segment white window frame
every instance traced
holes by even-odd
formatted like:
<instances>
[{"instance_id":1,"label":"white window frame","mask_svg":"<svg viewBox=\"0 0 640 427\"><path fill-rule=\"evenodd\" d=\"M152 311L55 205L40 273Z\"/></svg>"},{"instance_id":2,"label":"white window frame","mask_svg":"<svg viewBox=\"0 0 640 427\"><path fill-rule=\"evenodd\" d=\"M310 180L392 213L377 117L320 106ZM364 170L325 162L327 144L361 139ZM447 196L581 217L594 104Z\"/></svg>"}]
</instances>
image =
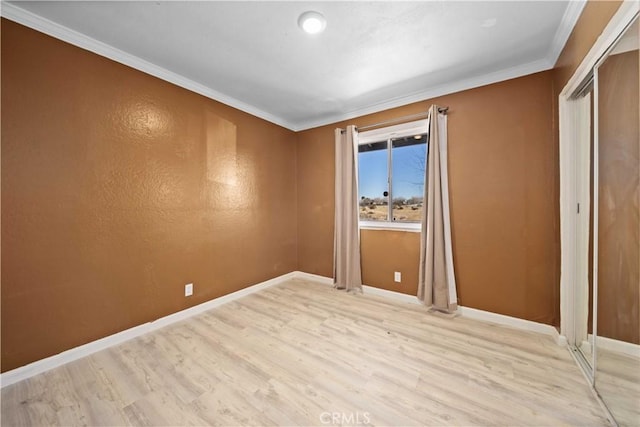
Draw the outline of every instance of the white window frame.
<instances>
[{"instance_id":1,"label":"white window frame","mask_svg":"<svg viewBox=\"0 0 640 427\"><path fill-rule=\"evenodd\" d=\"M428 119L421 119L423 120L414 121L359 133L358 138L358 145L363 145L382 141L386 140L389 145L392 139L428 133ZM365 221L359 220L359 225L360 229L387 230L417 232L421 232L421 223L405 222L397 222L389 219L385 221ZM392 159L390 154L388 157L389 166L387 171L389 180L388 190L392 196L391 190L392 169L391 165ZM392 206L391 199L388 206ZM427 202L423 200L423 206Z\"/></svg>"}]
</instances>

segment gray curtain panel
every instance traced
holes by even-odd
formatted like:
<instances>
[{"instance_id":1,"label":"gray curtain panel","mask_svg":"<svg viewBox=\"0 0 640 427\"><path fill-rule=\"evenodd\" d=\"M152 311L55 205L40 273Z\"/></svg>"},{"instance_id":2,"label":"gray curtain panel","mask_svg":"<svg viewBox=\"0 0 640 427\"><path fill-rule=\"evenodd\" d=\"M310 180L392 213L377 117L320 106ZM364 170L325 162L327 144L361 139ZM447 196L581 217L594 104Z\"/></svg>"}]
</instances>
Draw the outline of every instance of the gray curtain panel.
<instances>
[{"instance_id":1,"label":"gray curtain panel","mask_svg":"<svg viewBox=\"0 0 640 427\"><path fill-rule=\"evenodd\" d=\"M358 147L357 132L355 126L348 126L344 132L340 129L335 129L335 220L334 243L334 286L339 289L345 289L349 291L362 291L362 286L360 252L360 239L358 221L358 185L357 181L358 175L357 163Z\"/></svg>"},{"instance_id":2,"label":"gray curtain panel","mask_svg":"<svg viewBox=\"0 0 640 427\"><path fill-rule=\"evenodd\" d=\"M421 245L419 269L418 298L431 308L439 311L452 312L457 309L457 297L453 261L449 207L447 156L447 115L439 112L439 106L431 105L429 112L429 124L427 168L425 174L425 191L424 198L426 202L422 218Z\"/></svg>"}]
</instances>

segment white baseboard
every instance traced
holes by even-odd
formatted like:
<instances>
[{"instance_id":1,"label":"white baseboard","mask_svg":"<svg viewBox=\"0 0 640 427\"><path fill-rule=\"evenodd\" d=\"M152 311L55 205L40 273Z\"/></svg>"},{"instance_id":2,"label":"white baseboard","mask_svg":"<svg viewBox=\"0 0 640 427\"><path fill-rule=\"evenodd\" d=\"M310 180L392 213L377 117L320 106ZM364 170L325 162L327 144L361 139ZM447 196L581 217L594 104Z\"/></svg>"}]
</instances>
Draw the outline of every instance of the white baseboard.
<instances>
[{"instance_id":1,"label":"white baseboard","mask_svg":"<svg viewBox=\"0 0 640 427\"><path fill-rule=\"evenodd\" d=\"M328 285L333 285L334 282L332 278L324 276L308 273L300 271L296 271L293 273L295 278L304 280L308 280Z\"/></svg>"},{"instance_id":2,"label":"white baseboard","mask_svg":"<svg viewBox=\"0 0 640 427\"><path fill-rule=\"evenodd\" d=\"M402 302L421 305L423 303L415 296L406 294L365 285L363 285L363 293L368 294L375 295L392 299Z\"/></svg>"},{"instance_id":3,"label":"white baseboard","mask_svg":"<svg viewBox=\"0 0 640 427\"><path fill-rule=\"evenodd\" d=\"M242 297L269 287L279 284L296 277L297 272L292 272L248 287L158 319L79 346L15 369L0 374L0 387L4 387L23 380L102 350L122 343L129 340L191 317Z\"/></svg>"},{"instance_id":4,"label":"white baseboard","mask_svg":"<svg viewBox=\"0 0 640 427\"><path fill-rule=\"evenodd\" d=\"M588 340L583 340L580 344L580 349L583 353L584 354L590 354L591 352L591 341L590 339L587 341ZM588 337L591 338L591 335Z\"/></svg>"},{"instance_id":5,"label":"white baseboard","mask_svg":"<svg viewBox=\"0 0 640 427\"><path fill-rule=\"evenodd\" d=\"M597 344L597 348L633 357L640 359L640 345L601 336L597 336L596 340ZM589 347L593 344L593 334L588 334L588 341L583 341L581 345Z\"/></svg>"},{"instance_id":6,"label":"white baseboard","mask_svg":"<svg viewBox=\"0 0 640 427\"><path fill-rule=\"evenodd\" d=\"M552 336L558 345L566 345L566 338L560 335L556 328L550 325L527 320L500 314L490 312L467 307L459 306L458 310L463 317L495 323L523 330L531 331L547 335Z\"/></svg>"},{"instance_id":7,"label":"white baseboard","mask_svg":"<svg viewBox=\"0 0 640 427\"><path fill-rule=\"evenodd\" d=\"M399 301L408 303L421 304L421 302L414 296L398 292L383 289L365 285L363 285L363 293L381 296ZM295 271L295 278L313 281L323 284L329 285L333 285L333 278L297 271Z\"/></svg>"},{"instance_id":8,"label":"white baseboard","mask_svg":"<svg viewBox=\"0 0 640 427\"><path fill-rule=\"evenodd\" d=\"M458 306L458 314L467 318L489 322L512 327L518 329L531 331L551 336L558 345L563 346L567 344L566 337L560 335L557 329L550 325L540 323L504 315L467 307ZM390 298L402 302L414 304L422 304L422 302L415 296L365 285L363 285L363 290L365 294L370 294ZM332 278L301 272L295 272L296 277L302 279L306 279L326 284L333 284Z\"/></svg>"},{"instance_id":9,"label":"white baseboard","mask_svg":"<svg viewBox=\"0 0 640 427\"><path fill-rule=\"evenodd\" d=\"M333 278L297 271L295 271L237 291L175 313L166 316L151 322L143 324L62 352L58 354L0 374L0 387L7 386L110 347L117 345L129 340L209 310L258 291L284 282L290 279L299 279L308 280L328 285L333 285ZM556 329L552 326L466 307L458 307L458 311L461 316L537 332L553 336L558 344L562 345L563 336L559 335ZM364 285L363 289L364 293L381 296L405 303L422 304L415 296ZM598 341L602 342L603 338L598 337Z\"/></svg>"},{"instance_id":10,"label":"white baseboard","mask_svg":"<svg viewBox=\"0 0 640 427\"><path fill-rule=\"evenodd\" d=\"M567 346L568 342L566 336L561 334L556 330L556 332L554 335L555 340L558 345L561 346Z\"/></svg>"}]
</instances>

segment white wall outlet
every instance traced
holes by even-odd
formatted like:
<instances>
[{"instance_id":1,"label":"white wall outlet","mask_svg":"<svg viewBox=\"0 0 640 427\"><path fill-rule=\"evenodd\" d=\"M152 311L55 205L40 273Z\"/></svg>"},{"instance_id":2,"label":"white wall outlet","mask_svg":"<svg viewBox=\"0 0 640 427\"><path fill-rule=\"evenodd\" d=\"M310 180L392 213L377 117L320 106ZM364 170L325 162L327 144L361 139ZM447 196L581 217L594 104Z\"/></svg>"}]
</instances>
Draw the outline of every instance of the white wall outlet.
<instances>
[{"instance_id":1,"label":"white wall outlet","mask_svg":"<svg viewBox=\"0 0 640 427\"><path fill-rule=\"evenodd\" d=\"M401 283L401 272L394 272L394 281L399 283L400 281Z\"/></svg>"},{"instance_id":2,"label":"white wall outlet","mask_svg":"<svg viewBox=\"0 0 640 427\"><path fill-rule=\"evenodd\" d=\"M193 295L193 284L191 283L185 285L185 297Z\"/></svg>"}]
</instances>

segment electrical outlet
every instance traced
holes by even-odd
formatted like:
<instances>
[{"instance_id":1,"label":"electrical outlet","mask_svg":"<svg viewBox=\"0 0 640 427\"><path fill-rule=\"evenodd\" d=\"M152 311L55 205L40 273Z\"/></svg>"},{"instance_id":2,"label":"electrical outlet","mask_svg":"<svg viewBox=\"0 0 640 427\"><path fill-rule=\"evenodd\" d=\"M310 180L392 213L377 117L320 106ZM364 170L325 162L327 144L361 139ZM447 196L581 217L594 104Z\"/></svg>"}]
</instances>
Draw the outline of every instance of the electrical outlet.
<instances>
[{"instance_id":1,"label":"electrical outlet","mask_svg":"<svg viewBox=\"0 0 640 427\"><path fill-rule=\"evenodd\" d=\"M193 295L193 284L191 283L185 285L185 297Z\"/></svg>"},{"instance_id":2,"label":"electrical outlet","mask_svg":"<svg viewBox=\"0 0 640 427\"><path fill-rule=\"evenodd\" d=\"M401 281L401 272L394 272L394 281L400 283Z\"/></svg>"}]
</instances>

